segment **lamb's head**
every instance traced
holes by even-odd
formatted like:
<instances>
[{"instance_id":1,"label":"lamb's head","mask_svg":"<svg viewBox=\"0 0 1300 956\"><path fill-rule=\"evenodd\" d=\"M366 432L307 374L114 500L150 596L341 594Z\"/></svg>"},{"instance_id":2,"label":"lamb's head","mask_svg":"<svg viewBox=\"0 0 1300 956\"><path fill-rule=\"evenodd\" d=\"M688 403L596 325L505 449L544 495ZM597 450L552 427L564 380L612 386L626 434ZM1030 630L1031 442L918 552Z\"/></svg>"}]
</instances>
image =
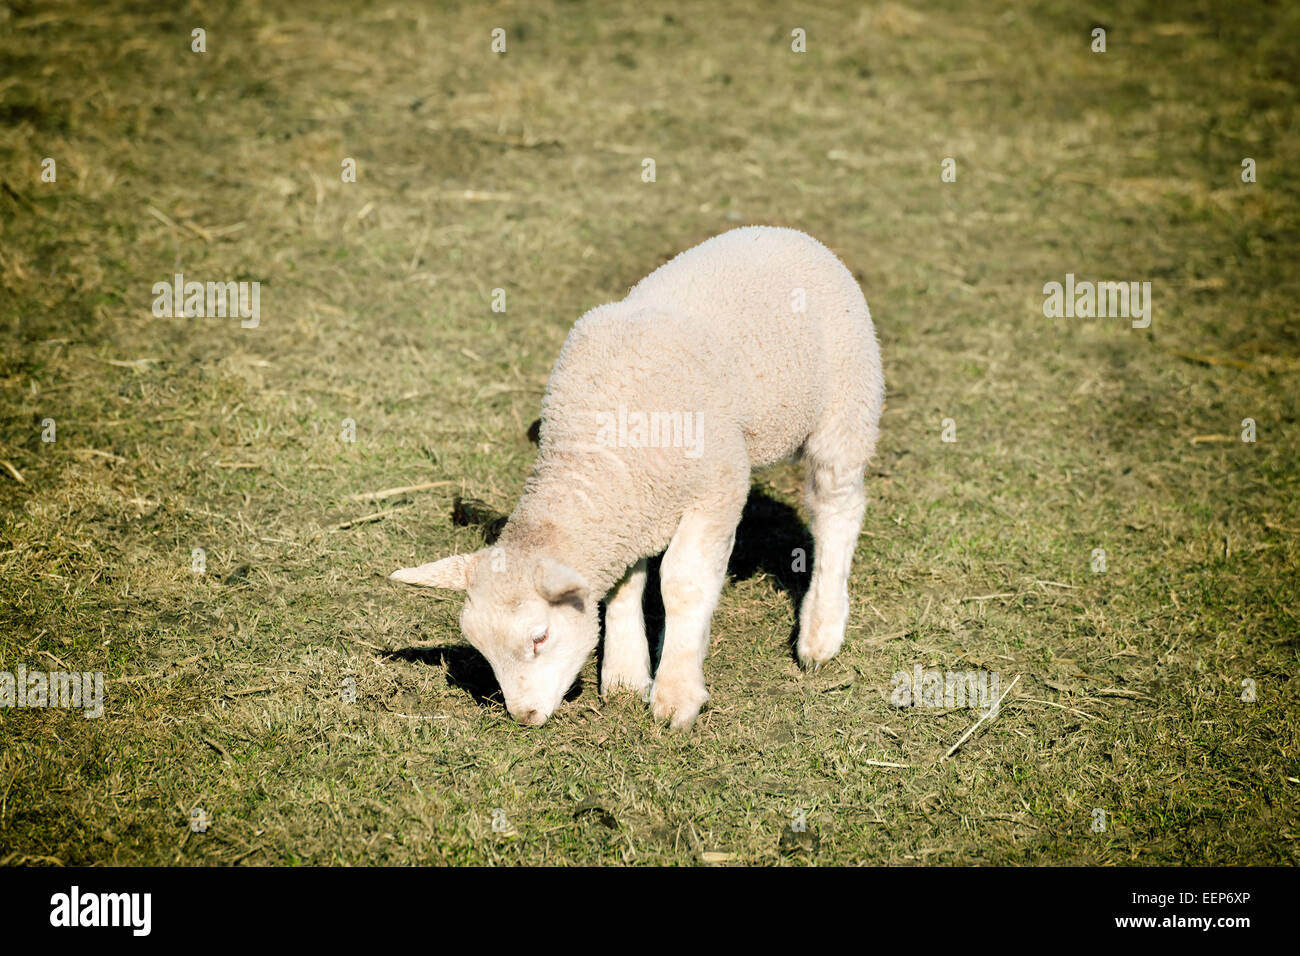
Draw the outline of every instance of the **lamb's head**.
<instances>
[{"instance_id":1,"label":"lamb's head","mask_svg":"<svg viewBox=\"0 0 1300 956\"><path fill-rule=\"evenodd\" d=\"M469 642L487 658L502 690L508 711L522 724L542 725L559 705L598 643L597 601L583 577L571 567L545 556L510 553L498 546L392 573L391 578L405 583L466 591L466 599L460 618L462 631Z\"/></svg>"}]
</instances>

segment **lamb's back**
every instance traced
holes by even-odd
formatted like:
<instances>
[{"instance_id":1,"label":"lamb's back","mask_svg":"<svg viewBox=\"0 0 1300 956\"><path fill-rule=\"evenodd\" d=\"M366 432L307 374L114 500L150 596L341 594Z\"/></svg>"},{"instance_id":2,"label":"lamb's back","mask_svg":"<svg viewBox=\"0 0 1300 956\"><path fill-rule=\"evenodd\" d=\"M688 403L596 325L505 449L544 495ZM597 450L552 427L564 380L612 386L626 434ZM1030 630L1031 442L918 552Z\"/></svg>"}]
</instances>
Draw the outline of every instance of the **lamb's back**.
<instances>
[{"instance_id":1,"label":"lamb's back","mask_svg":"<svg viewBox=\"0 0 1300 956\"><path fill-rule=\"evenodd\" d=\"M623 300L591 310L571 330L554 369L543 406L543 435L558 435L562 418L586 430L595 410L612 411L622 404L632 411L681 411L701 415L711 429L736 429L743 435L753 465L767 464L797 451L852 370L871 327L862 293L844 265L822 243L794 229L747 227L728 231L682 253L640 281Z\"/></svg>"},{"instance_id":2,"label":"lamb's back","mask_svg":"<svg viewBox=\"0 0 1300 956\"><path fill-rule=\"evenodd\" d=\"M856 368L868 360L875 341L863 294L850 272L829 249L812 237L792 229L757 226L730 230L678 255L637 284L623 302L635 308L670 307L697 323L698 337L729 342L742 373L731 381L752 461L757 465L770 463L797 450L837 394L856 385Z\"/></svg>"}]
</instances>

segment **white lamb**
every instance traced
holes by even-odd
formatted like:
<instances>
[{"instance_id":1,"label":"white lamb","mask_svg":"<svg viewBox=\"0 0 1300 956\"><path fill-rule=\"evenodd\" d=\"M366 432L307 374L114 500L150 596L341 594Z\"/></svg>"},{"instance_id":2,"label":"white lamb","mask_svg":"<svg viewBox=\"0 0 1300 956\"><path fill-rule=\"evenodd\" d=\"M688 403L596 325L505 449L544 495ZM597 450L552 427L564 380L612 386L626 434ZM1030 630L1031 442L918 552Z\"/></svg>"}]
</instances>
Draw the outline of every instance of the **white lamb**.
<instances>
[{"instance_id":1,"label":"white lamb","mask_svg":"<svg viewBox=\"0 0 1300 956\"><path fill-rule=\"evenodd\" d=\"M638 283L624 300L594 308L573 325L555 365L542 403L539 454L520 500L494 546L393 573L399 582L467 591L460 622L465 636L491 663L510 713L524 725L542 725L559 705L599 641L597 602L607 599L601 695L625 688L647 698L657 719L688 729L709 697L703 673L711 626L753 469L797 454L806 459L814 551L813 574L799 613L798 660L816 667L839 652L849 612L847 581L865 506L863 471L875 448L885 389L878 346L866 302L852 275L828 249L806 234L784 228L748 227L726 232L682 253ZM652 680L642 607L647 557L662 552L661 592L666 618L660 661Z\"/></svg>"}]
</instances>

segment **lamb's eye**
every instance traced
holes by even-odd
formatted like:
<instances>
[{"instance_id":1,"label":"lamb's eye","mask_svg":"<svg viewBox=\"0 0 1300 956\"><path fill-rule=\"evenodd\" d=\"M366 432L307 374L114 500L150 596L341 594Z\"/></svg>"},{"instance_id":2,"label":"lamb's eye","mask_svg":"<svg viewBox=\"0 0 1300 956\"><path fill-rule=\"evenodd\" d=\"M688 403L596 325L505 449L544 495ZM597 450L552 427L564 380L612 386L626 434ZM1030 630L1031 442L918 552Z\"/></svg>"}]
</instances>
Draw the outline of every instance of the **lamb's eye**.
<instances>
[{"instance_id":1,"label":"lamb's eye","mask_svg":"<svg viewBox=\"0 0 1300 956\"><path fill-rule=\"evenodd\" d=\"M534 634L532 638L533 648L535 653L539 650L540 646L545 643L549 635L548 630L544 630Z\"/></svg>"}]
</instances>

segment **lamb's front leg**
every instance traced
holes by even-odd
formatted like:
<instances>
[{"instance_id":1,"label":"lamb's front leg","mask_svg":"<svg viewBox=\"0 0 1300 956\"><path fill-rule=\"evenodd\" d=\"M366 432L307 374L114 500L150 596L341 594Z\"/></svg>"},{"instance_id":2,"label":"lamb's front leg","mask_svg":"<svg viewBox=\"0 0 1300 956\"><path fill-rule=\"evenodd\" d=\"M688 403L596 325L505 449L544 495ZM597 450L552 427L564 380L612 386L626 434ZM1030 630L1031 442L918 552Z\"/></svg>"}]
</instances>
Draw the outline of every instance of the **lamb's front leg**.
<instances>
[{"instance_id":1,"label":"lamb's front leg","mask_svg":"<svg viewBox=\"0 0 1300 956\"><path fill-rule=\"evenodd\" d=\"M646 699L651 683L649 650L644 621L642 601L646 579L647 560L641 559L632 567L607 600L606 605L604 648L600 679L602 698L621 688L633 691Z\"/></svg>"},{"instance_id":2,"label":"lamb's front leg","mask_svg":"<svg viewBox=\"0 0 1300 956\"><path fill-rule=\"evenodd\" d=\"M665 554L661 567L661 590L666 617L663 648L650 695L653 714L657 719L669 721L673 729L690 728L708 697L702 669L709 643L710 625L725 579L727 564L734 541L737 514L688 513L682 520Z\"/></svg>"}]
</instances>

